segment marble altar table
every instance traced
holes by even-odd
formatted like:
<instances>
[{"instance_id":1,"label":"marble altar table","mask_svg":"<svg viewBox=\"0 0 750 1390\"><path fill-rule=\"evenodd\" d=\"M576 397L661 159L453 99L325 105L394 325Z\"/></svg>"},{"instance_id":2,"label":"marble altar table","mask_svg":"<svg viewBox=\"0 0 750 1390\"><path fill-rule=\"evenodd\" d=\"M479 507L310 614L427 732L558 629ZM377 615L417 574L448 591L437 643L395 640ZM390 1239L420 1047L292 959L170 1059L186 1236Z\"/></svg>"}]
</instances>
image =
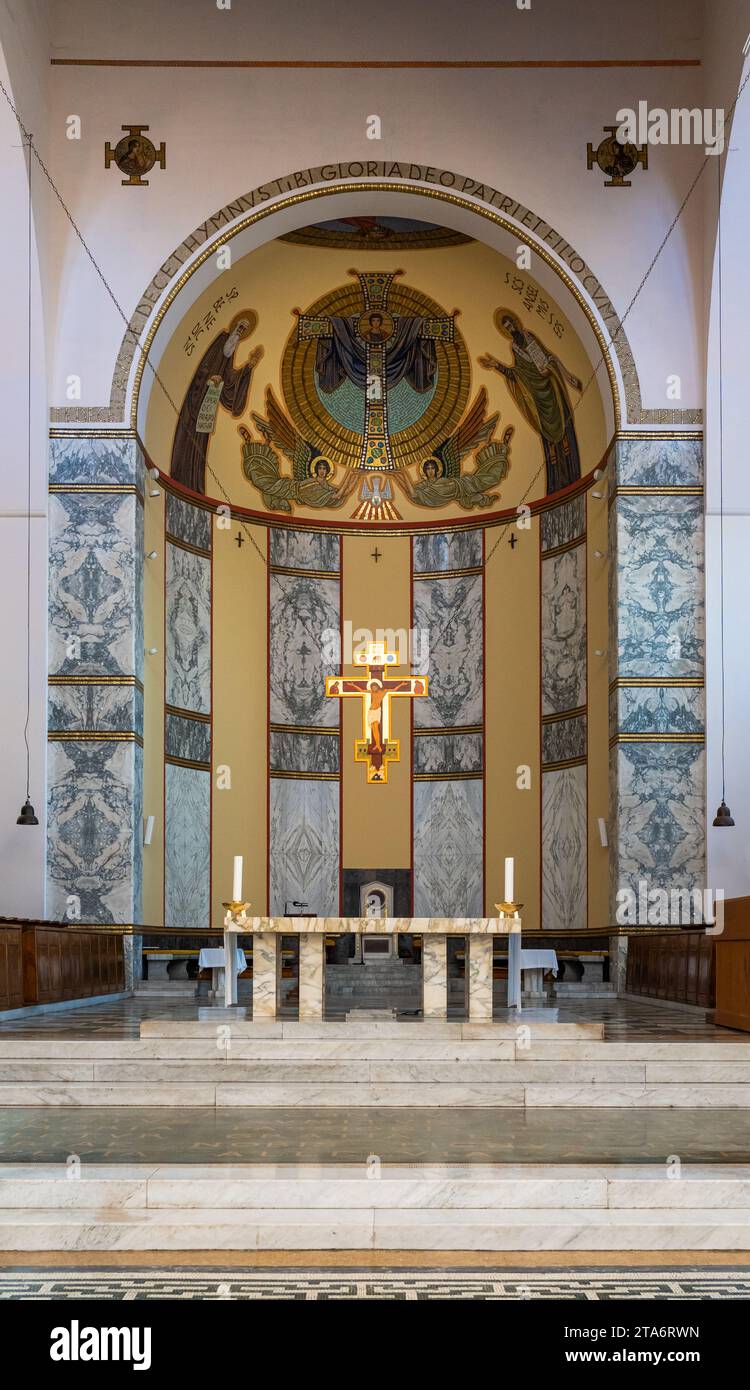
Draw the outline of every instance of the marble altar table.
<instances>
[{"instance_id":1,"label":"marble altar table","mask_svg":"<svg viewBox=\"0 0 750 1390\"><path fill-rule=\"evenodd\" d=\"M447 1019L447 937L451 935L467 938L468 1015L471 1022L492 1021L492 947L494 936L507 936L518 978L518 1004L520 1008L520 951L511 950L514 942L520 946L521 918L400 918L248 917L241 930L253 936L253 1021L276 1019L278 1015L278 990L282 935L299 934L299 1020L321 1020L325 1015L325 936L348 933L372 935L405 933L422 936L423 988L423 1019L443 1020ZM237 934L226 932L225 941L229 950L234 946ZM227 1004L237 1002L227 997Z\"/></svg>"}]
</instances>

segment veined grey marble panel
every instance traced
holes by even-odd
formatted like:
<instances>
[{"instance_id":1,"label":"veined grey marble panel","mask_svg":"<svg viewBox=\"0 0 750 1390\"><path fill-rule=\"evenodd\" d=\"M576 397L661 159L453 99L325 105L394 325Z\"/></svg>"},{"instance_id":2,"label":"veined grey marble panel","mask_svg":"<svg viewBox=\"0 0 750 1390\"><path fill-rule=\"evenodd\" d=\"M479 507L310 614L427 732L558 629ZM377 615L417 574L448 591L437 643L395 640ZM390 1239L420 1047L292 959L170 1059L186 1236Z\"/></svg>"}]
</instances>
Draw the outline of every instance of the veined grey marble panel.
<instances>
[{"instance_id":1,"label":"veined grey marble panel","mask_svg":"<svg viewBox=\"0 0 750 1390\"><path fill-rule=\"evenodd\" d=\"M653 486L658 487L703 485L703 445L700 439L678 440L674 439L635 440L619 439L615 453L616 461L616 482L623 486Z\"/></svg>"},{"instance_id":2,"label":"veined grey marble panel","mask_svg":"<svg viewBox=\"0 0 750 1390\"><path fill-rule=\"evenodd\" d=\"M429 658L420 665L420 674L427 674L429 679L429 697L414 699L414 724L419 728L479 724L483 718L483 677L484 657L482 575L415 581L413 587L414 626L429 633Z\"/></svg>"},{"instance_id":3,"label":"veined grey marble panel","mask_svg":"<svg viewBox=\"0 0 750 1390\"><path fill-rule=\"evenodd\" d=\"M166 496L166 531L172 535L203 550L210 551L212 540L212 513L191 504L167 491Z\"/></svg>"},{"instance_id":4,"label":"veined grey marble panel","mask_svg":"<svg viewBox=\"0 0 750 1390\"><path fill-rule=\"evenodd\" d=\"M137 732L143 734L141 692L134 686L103 684L99 685L50 685L48 697L48 726L51 731L59 732L68 731Z\"/></svg>"},{"instance_id":5,"label":"veined grey marble panel","mask_svg":"<svg viewBox=\"0 0 750 1390\"><path fill-rule=\"evenodd\" d=\"M414 878L414 916L482 916L484 894L483 873L483 785L481 780L415 782L413 786L414 826L413 868Z\"/></svg>"},{"instance_id":6,"label":"veined grey marble panel","mask_svg":"<svg viewBox=\"0 0 750 1390\"><path fill-rule=\"evenodd\" d=\"M55 485L129 485L143 488L143 462L141 452L135 439L104 437L79 438L54 438L50 440L49 457L49 483Z\"/></svg>"},{"instance_id":7,"label":"veined grey marble panel","mask_svg":"<svg viewBox=\"0 0 750 1390\"><path fill-rule=\"evenodd\" d=\"M295 900L307 903L310 913L320 916L339 914L340 819L339 818L339 782L271 778L270 789L269 863L270 872L269 915L283 913L285 902Z\"/></svg>"},{"instance_id":8,"label":"veined grey marble panel","mask_svg":"<svg viewBox=\"0 0 750 1390\"><path fill-rule=\"evenodd\" d=\"M586 564L585 547L581 545L542 561L541 657L542 663L542 714L560 713L586 704Z\"/></svg>"},{"instance_id":9,"label":"veined grey marble panel","mask_svg":"<svg viewBox=\"0 0 750 1390\"><path fill-rule=\"evenodd\" d=\"M211 776L209 772L167 763L165 769L165 925L171 927L203 927L209 925L210 913L210 820Z\"/></svg>"},{"instance_id":10,"label":"veined grey marble panel","mask_svg":"<svg viewBox=\"0 0 750 1390\"><path fill-rule=\"evenodd\" d=\"M271 566L281 566L313 571L340 571L340 544L338 535L272 528L270 532L270 547L269 558Z\"/></svg>"},{"instance_id":11,"label":"veined grey marble panel","mask_svg":"<svg viewBox=\"0 0 750 1390\"><path fill-rule=\"evenodd\" d=\"M542 725L542 764L555 763L587 756L587 722L586 715L582 714L569 719L560 719Z\"/></svg>"},{"instance_id":12,"label":"veined grey marble panel","mask_svg":"<svg viewBox=\"0 0 750 1390\"><path fill-rule=\"evenodd\" d=\"M581 495L559 506L550 509L541 513L541 546L543 552L564 545L584 534L586 522L586 510L585 497Z\"/></svg>"},{"instance_id":13,"label":"veined grey marble panel","mask_svg":"<svg viewBox=\"0 0 750 1390\"><path fill-rule=\"evenodd\" d=\"M483 737L481 733L416 736L413 743L413 774L427 774L461 772L474 772L481 775L483 768Z\"/></svg>"},{"instance_id":14,"label":"veined grey marble panel","mask_svg":"<svg viewBox=\"0 0 750 1390\"><path fill-rule=\"evenodd\" d=\"M619 496L616 500L617 628L618 676L702 676L704 657L703 516L702 498L698 496Z\"/></svg>"},{"instance_id":15,"label":"veined grey marble panel","mask_svg":"<svg viewBox=\"0 0 750 1390\"><path fill-rule=\"evenodd\" d=\"M210 764L211 752L211 726L203 721L193 720L166 712L165 717L165 753L167 757L178 758Z\"/></svg>"},{"instance_id":16,"label":"veined grey marble panel","mask_svg":"<svg viewBox=\"0 0 750 1390\"><path fill-rule=\"evenodd\" d=\"M340 585L338 580L273 574L270 578L270 720L274 723L329 727L338 725L340 717L339 701L325 695L325 676L337 673L326 658L326 649L332 638L326 635L340 633Z\"/></svg>"},{"instance_id":17,"label":"veined grey marble panel","mask_svg":"<svg viewBox=\"0 0 750 1390\"><path fill-rule=\"evenodd\" d=\"M105 923L140 921L140 849L136 842L140 828L141 804L140 788L141 750L134 741L51 741L48 747L48 872L47 918L66 921L70 896L80 898L80 921Z\"/></svg>"},{"instance_id":18,"label":"veined grey marble panel","mask_svg":"<svg viewBox=\"0 0 750 1390\"><path fill-rule=\"evenodd\" d=\"M138 674L135 646L140 622L138 611L139 582L138 577L139 535L142 531L142 511L134 494L51 494L49 501L49 670L51 674L88 675ZM80 642L80 656L70 645L73 638Z\"/></svg>"},{"instance_id":19,"label":"veined grey marble panel","mask_svg":"<svg viewBox=\"0 0 750 1390\"><path fill-rule=\"evenodd\" d=\"M270 766L272 771L338 773L339 769L339 738L325 734L321 735L272 730L270 734Z\"/></svg>"},{"instance_id":20,"label":"veined grey marble panel","mask_svg":"<svg viewBox=\"0 0 750 1390\"><path fill-rule=\"evenodd\" d=\"M542 773L542 928L552 930L585 930L587 923L587 770L585 765Z\"/></svg>"},{"instance_id":21,"label":"veined grey marble panel","mask_svg":"<svg viewBox=\"0 0 750 1390\"><path fill-rule=\"evenodd\" d=\"M614 751L613 767L618 799L619 836L614 868L614 889L630 886L637 893L639 881L645 880L650 888L679 889L705 886L705 749L698 744L648 742L621 744Z\"/></svg>"},{"instance_id":22,"label":"veined grey marble panel","mask_svg":"<svg viewBox=\"0 0 750 1390\"><path fill-rule=\"evenodd\" d=\"M166 548L166 703L203 714L210 711L211 683L211 560L168 543Z\"/></svg>"},{"instance_id":23,"label":"veined grey marble panel","mask_svg":"<svg viewBox=\"0 0 750 1390\"><path fill-rule=\"evenodd\" d=\"M415 573L438 572L448 570L473 568L482 564L483 557L482 532L478 529L471 531L432 535L414 536L412 543L412 566Z\"/></svg>"},{"instance_id":24,"label":"veined grey marble panel","mask_svg":"<svg viewBox=\"0 0 750 1390\"><path fill-rule=\"evenodd\" d=\"M630 733L702 733L705 725L704 706L704 690L700 687L619 687L616 693L618 724L619 731Z\"/></svg>"}]
</instances>

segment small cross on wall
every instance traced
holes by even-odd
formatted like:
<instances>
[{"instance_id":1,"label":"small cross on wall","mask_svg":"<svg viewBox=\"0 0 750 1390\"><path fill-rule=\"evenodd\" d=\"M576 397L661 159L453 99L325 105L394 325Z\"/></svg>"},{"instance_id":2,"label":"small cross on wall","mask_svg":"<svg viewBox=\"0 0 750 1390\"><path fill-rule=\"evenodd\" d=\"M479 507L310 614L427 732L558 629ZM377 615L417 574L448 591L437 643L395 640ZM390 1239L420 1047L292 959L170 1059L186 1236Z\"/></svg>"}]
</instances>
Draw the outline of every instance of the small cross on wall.
<instances>
[{"instance_id":1,"label":"small cross on wall","mask_svg":"<svg viewBox=\"0 0 750 1390\"><path fill-rule=\"evenodd\" d=\"M240 531L235 538L235 542L238 546L238 548L242 548L241 547L244 542L244 539Z\"/></svg>"},{"instance_id":2,"label":"small cross on wall","mask_svg":"<svg viewBox=\"0 0 750 1390\"><path fill-rule=\"evenodd\" d=\"M517 537L515 532L511 532L510 539L509 537L508 543L511 547L512 550L514 550L517 543Z\"/></svg>"},{"instance_id":3,"label":"small cross on wall","mask_svg":"<svg viewBox=\"0 0 750 1390\"><path fill-rule=\"evenodd\" d=\"M379 551L376 544L375 550L371 553L371 557L375 561L376 565L383 554Z\"/></svg>"}]
</instances>

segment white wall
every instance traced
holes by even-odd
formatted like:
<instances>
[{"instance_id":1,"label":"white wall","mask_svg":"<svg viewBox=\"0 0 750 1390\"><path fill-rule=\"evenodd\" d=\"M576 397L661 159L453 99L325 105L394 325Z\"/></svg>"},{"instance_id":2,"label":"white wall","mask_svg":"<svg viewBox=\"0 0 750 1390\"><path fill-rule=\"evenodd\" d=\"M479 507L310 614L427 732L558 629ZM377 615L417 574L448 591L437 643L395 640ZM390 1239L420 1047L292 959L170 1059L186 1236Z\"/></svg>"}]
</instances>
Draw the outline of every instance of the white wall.
<instances>
[{"instance_id":1,"label":"white wall","mask_svg":"<svg viewBox=\"0 0 750 1390\"><path fill-rule=\"evenodd\" d=\"M43 894L46 727L46 592L47 552L46 513L47 395L39 259L43 254L47 201L38 172L32 178L38 194L34 201L32 368L31 611L31 711L28 734L31 753L31 798L41 824L36 828L20 828L15 823L26 794L26 756L25 752L27 611L26 607L27 511L27 350L28 282L27 261L28 185L20 132L4 97L0 93L0 180L3 189L2 254L0 261L0 298L6 330L0 340L0 417L2 421L2 470L0 477L0 645L3 672L0 684L0 728L2 732L2 774L0 778L0 915L43 913ZM46 109L47 45L44 8L31 1L0 0L0 77L37 143L47 145Z\"/></svg>"},{"instance_id":2,"label":"white wall","mask_svg":"<svg viewBox=\"0 0 750 1390\"><path fill-rule=\"evenodd\" d=\"M726 771L726 796L735 820L735 828L714 829L711 824L721 797L721 685L718 289L716 223L718 193L716 171L712 169L706 228L706 286L710 304L707 358L706 446L707 756L708 882L731 896L750 895L750 647L748 605L750 590L750 469L748 465L748 393L747 326L750 321L750 273L747 256L750 209L750 80L738 103L728 144L723 178L721 232L722 249L724 532ZM706 52L706 101L729 107L750 67L743 63L742 48L750 31L750 3L746 0L721 0L707 9Z\"/></svg>"},{"instance_id":3,"label":"white wall","mask_svg":"<svg viewBox=\"0 0 750 1390\"><path fill-rule=\"evenodd\" d=\"M454 169L507 191L555 225L591 265L624 312L703 158L696 148L664 147L652 151L649 172L636 171L630 190L604 190L601 172L586 170L586 141L597 143L618 109L645 99L655 106L692 105L700 93L699 68L399 71L158 69L53 67L50 166L127 317L155 270L193 228L234 197L283 174L340 159L398 159ZM590 0L572 6L534 0L531 11L519 12L513 0L454 5L444 1L406 6L387 0L375 10L326 2L241 4L221 13L207 0L182 2L178 30L173 5L137 0L120 13L90 0L66 4L52 38L59 56L345 59L388 54L400 58L616 57L696 56L700 25L698 4L640 0L626 7ZM684 408L702 405L702 197L698 189L629 318L627 329L639 366L646 406L674 406L665 396L668 373L682 378ZM83 404L107 403L111 373L124 326L65 222L57 220L54 241L58 298L53 321L57 349L51 367L51 402L63 406L65 378L73 371L83 377ZM149 189L122 189L118 170L103 170L104 141L115 141L126 121L148 122L154 140L167 142L167 170L153 170ZM364 122L372 112L382 117L383 140L367 141ZM64 122L70 113L82 117L83 139L67 141Z\"/></svg>"}]
</instances>

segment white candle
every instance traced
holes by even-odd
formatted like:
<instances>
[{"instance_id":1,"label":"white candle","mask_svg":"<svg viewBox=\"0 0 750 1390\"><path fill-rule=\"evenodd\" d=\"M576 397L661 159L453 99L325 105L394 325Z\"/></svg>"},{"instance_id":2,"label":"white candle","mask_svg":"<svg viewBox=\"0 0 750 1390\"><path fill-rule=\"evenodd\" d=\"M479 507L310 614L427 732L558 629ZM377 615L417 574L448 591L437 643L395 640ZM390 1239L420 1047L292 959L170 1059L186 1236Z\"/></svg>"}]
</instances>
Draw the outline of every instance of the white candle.
<instances>
[{"instance_id":1,"label":"white candle","mask_svg":"<svg viewBox=\"0 0 750 1390\"><path fill-rule=\"evenodd\" d=\"M234 858L234 866L232 900L236 902L242 901L242 890L243 860L242 856L236 855Z\"/></svg>"},{"instance_id":2,"label":"white candle","mask_svg":"<svg viewBox=\"0 0 750 1390\"><path fill-rule=\"evenodd\" d=\"M505 857L505 872L504 901L507 903L513 903L514 883L514 859L511 857Z\"/></svg>"}]
</instances>

